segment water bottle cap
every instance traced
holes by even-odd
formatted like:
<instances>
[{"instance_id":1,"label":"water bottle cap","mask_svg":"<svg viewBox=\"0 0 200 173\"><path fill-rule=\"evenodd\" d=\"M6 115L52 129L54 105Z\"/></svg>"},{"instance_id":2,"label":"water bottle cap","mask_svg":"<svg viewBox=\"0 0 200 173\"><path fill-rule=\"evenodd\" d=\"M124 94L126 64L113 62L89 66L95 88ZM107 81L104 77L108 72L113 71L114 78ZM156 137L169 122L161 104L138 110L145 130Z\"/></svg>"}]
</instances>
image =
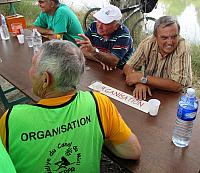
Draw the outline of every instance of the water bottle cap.
<instances>
[{"instance_id":1,"label":"water bottle cap","mask_svg":"<svg viewBox=\"0 0 200 173\"><path fill-rule=\"evenodd\" d=\"M2 25L5 25L6 23L5 17L2 15L1 14Z\"/></svg>"},{"instance_id":2,"label":"water bottle cap","mask_svg":"<svg viewBox=\"0 0 200 173\"><path fill-rule=\"evenodd\" d=\"M190 95L195 95L195 89L191 88L188 88L187 90L187 94Z\"/></svg>"}]
</instances>

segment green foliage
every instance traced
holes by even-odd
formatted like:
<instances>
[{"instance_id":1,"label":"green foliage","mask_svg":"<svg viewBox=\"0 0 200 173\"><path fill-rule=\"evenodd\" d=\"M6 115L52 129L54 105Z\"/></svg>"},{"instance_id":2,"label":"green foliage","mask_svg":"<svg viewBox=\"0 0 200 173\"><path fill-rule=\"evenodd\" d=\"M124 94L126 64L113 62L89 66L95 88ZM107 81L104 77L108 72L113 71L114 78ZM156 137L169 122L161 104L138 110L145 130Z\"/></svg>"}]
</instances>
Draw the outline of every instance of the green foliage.
<instances>
[{"instance_id":1,"label":"green foliage","mask_svg":"<svg viewBox=\"0 0 200 173\"><path fill-rule=\"evenodd\" d=\"M40 11L40 10L37 5L37 1L33 0L21 0L21 2L14 3L15 11L16 9L17 14L20 14L24 16L26 20L27 24L27 27L30 27L33 23L37 16L39 15ZM1 5L0 8L1 13L6 16L9 15L9 11L10 7L9 4L4 4L6 5Z\"/></svg>"},{"instance_id":2,"label":"green foliage","mask_svg":"<svg viewBox=\"0 0 200 173\"><path fill-rule=\"evenodd\" d=\"M9 15L9 5L7 4L3 5L1 5L0 8L1 15L2 14L5 16Z\"/></svg>"},{"instance_id":3,"label":"green foliage","mask_svg":"<svg viewBox=\"0 0 200 173\"><path fill-rule=\"evenodd\" d=\"M193 77L193 87L196 89L197 97L200 98L200 69L199 71L200 67L200 45L192 45L192 61Z\"/></svg>"},{"instance_id":4,"label":"green foliage","mask_svg":"<svg viewBox=\"0 0 200 173\"><path fill-rule=\"evenodd\" d=\"M193 72L196 76L200 77L200 69L199 71L200 67L200 45L193 45L192 48L192 66Z\"/></svg>"},{"instance_id":5,"label":"green foliage","mask_svg":"<svg viewBox=\"0 0 200 173\"><path fill-rule=\"evenodd\" d=\"M36 1L30 0L23 0L19 3L17 3L15 7L16 7L16 9L17 13L18 13L24 16L26 20L27 24L28 27L32 25L36 18L39 14L40 13L40 9L37 5Z\"/></svg>"}]
</instances>

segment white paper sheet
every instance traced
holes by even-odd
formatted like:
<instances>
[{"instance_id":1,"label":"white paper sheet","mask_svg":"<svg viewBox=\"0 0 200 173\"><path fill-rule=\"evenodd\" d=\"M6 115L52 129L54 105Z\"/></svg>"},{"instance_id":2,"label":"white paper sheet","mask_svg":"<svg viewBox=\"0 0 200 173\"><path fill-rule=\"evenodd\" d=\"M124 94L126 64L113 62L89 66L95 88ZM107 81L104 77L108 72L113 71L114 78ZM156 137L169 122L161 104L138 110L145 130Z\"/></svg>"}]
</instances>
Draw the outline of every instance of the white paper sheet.
<instances>
[{"instance_id":1,"label":"white paper sheet","mask_svg":"<svg viewBox=\"0 0 200 173\"><path fill-rule=\"evenodd\" d=\"M111 87L102 83L99 83L98 81L93 83L89 86L88 86L89 88L95 90L97 88L101 88L100 92L105 95L114 99L123 103L139 110L148 114L149 110L148 102L143 100L138 100L131 95L130 95L126 93Z\"/></svg>"}]
</instances>

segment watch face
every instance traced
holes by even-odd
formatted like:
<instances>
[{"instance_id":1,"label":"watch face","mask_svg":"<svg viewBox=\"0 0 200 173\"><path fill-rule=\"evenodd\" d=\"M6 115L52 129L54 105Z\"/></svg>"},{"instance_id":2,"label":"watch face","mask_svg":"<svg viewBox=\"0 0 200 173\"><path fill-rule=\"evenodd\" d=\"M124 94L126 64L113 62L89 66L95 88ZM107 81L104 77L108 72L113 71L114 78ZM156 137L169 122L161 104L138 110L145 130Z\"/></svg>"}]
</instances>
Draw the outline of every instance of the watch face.
<instances>
[{"instance_id":1,"label":"watch face","mask_svg":"<svg viewBox=\"0 0 200 173\"><path fill-rule=\"evenodd\" d=\"M98 53L99 53L99 51L96 47L95 52Z\"/></svg>"},{"instance_id":2,"label":"watch face","mask_svg":"<svg viewBox=\"0 0 200 173\"><path fill-rule=\"evenodd\" d=\"M146 84L147 82L147 78L146 77L142 77L141 79L141 83Z\"/></svg>"}]
</instances>

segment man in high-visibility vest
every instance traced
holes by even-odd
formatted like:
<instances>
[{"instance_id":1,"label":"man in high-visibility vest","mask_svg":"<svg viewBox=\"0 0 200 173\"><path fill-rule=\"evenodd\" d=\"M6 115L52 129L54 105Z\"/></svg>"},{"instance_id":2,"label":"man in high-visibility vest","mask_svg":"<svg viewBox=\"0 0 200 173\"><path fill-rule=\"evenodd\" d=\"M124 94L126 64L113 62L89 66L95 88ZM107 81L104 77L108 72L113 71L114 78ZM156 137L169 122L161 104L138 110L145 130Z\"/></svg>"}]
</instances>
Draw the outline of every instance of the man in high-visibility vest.
<instances>
[{"instance_id":1,"label":"man in high-visibility vest","mask_svg":"<svg viewBox=\"0 0 200 173\"><path fill-rule=\"evenodd\" d=\"M140 145L136 136L131 131L122 119L114 105L109 98L97 92L77 91L77 87L85 67L85 60L82 51L71 42L58 40L51 40L53 41L45 42L38 53L33 56L32 61L32 65L29 72L32 84L34 94L42 98L36 105L30 105L24 104L15 106L6 112L0 120L0 135L9 153L17 171L21 173L60 172L77 172L81 173L86 172L100 172L100 160L102 147L104 143L113 153L122 158L129 159L139 159L141 152Z\"/></svg>"},{"instance_id":2,"label":"man in high-visibility vest","mask_svg":"<svg viewBox=\"0 0 200 173\"><path fill-rule=\"evenodd\" d=\"M0 173L16 173L16 171L12 162L7 152L6 151L6 150L2 143L1 138L0 139Z\"/></svg>"}]
</instances>

